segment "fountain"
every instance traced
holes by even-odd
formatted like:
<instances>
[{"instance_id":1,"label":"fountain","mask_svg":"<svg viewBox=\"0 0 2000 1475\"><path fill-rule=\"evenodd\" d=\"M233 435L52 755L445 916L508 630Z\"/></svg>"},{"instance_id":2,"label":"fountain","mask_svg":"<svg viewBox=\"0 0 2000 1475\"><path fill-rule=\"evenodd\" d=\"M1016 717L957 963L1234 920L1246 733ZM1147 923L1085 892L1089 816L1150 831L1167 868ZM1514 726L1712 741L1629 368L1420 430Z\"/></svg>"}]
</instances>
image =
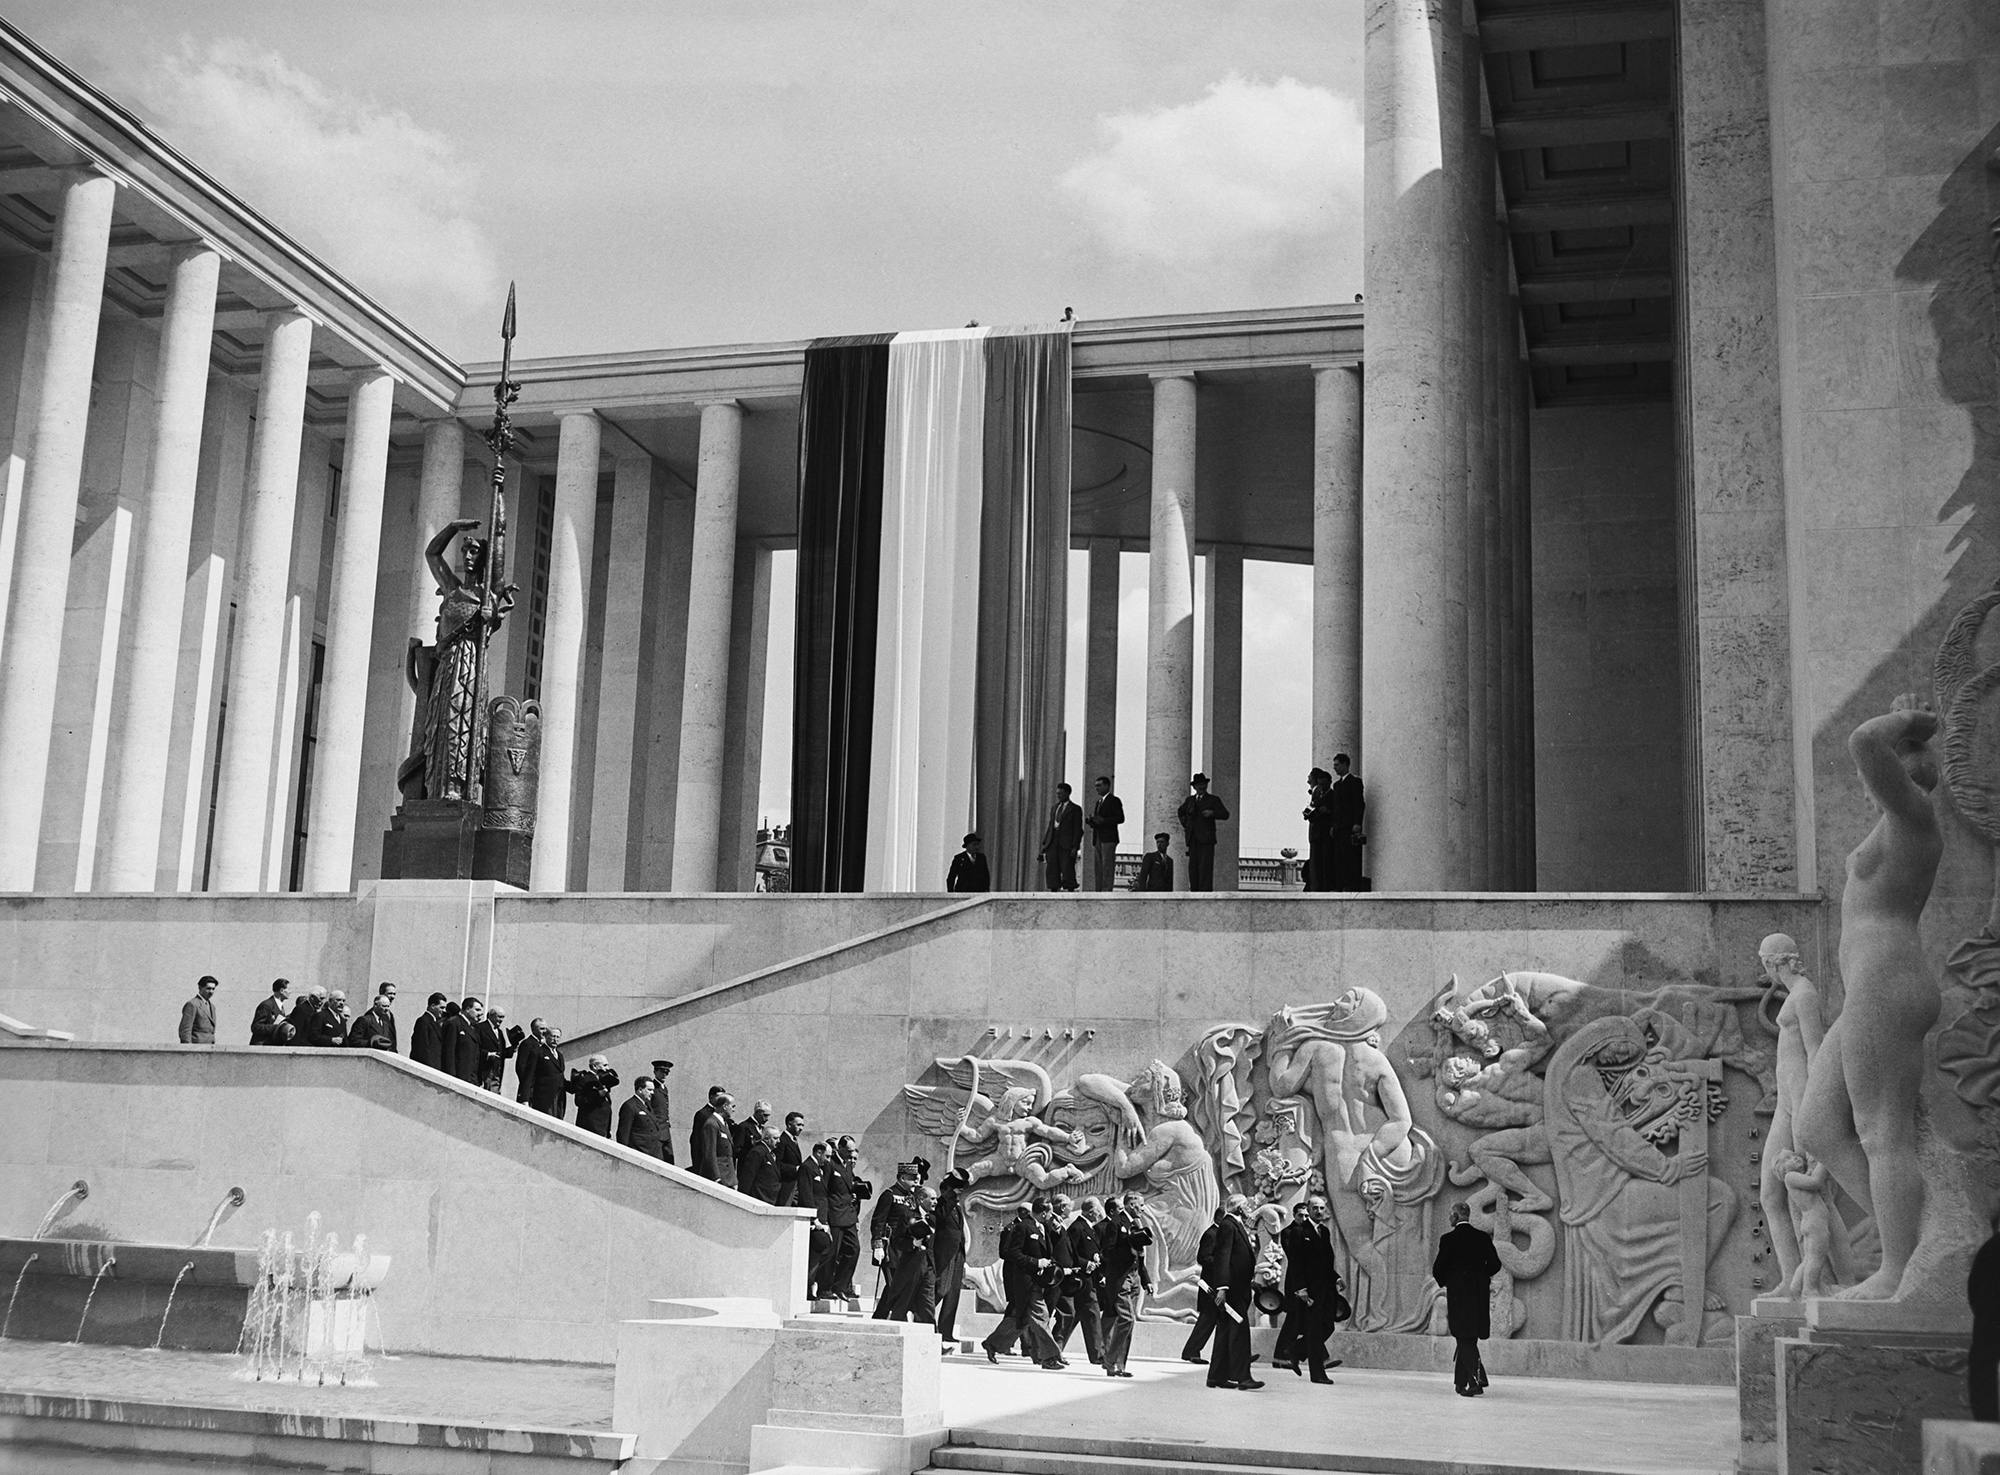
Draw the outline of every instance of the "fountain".
<instances>
[{"instance_id":1,"label":"fountain","mask_svg":"<svg viewBox=\"0 0 2000 1475\"><path fill-rule=\"evenodd\" d=\"M194 1242L194 1248L206 1248L217 1227L227 1213L243 1206L246 1200L245 1191L239 1186L232 1186L215 1208L203 1232Z\"/></svg>"},{"instance_id":2,"label":"fountain","mask_svg":"<svg viewBox=\"0 0 2000 1475\"><path fill-rule=\"evenodd\" d=\"M388 1257L367 1254L365 1236L357 1235L349 1252L340 1252L337 1235L320 1236L320 1214L310 1214L302 1240L289 1232L266 1231L237 1350L248 1362L247 1375L256 1381L346 1382L364 1368L367 1308L388 1267Z\"/></svg>"},{"instance_id":3,"label":"fountain","mask_svg":"<svg viewBox=\"0 0 2000 1475\"><path fill-rule=\"evenodd\" d=\"M89 1292L85 1299L82 1313L79 1318L76 1335L71 1339L72 1343L81 1343L91 1306L96 1297L99 1286L104 1276L114 1269L117 1262L115 1256L105 1258L92 1280Z\"/></svg>"},{"instance_id":4,"label":"fountain","mask_svg":"<svg viewBox=\"0 0 2000 1475\"><path fill-rule=\"evenodd\" d=\"M171 1314L174 1298L178 1291L182 1279L195 1268L193 1261L187 1261L177 1274L169 1290L166 1307L162 1315L160 1327L154 1343L154 1350L160 1350L163 1344L168 1320Z\"/></svg>"},{"instance_id":5,"label":"fountain","mask_svg":"<svg viewBox=\"0 0 2000 1475\"><path fill-rule=\"evenodd\" d=\"M4 1318L0 1318L0 1339L4 1339L11 1324L15 1304L20 1294L21 1284L27 1273L27 1269L40 1257L37 1253L30 1253L15 1278L12 1291Z\"/></svg>"},{"instance_id":6,"label":"fountain","mask_svg":"<svg viewBox=\"0 0 2000 1475\"><path fill-rule=\"evenodd\" d=\"M78 1179L53 1203L40 1222L32 1238L41 1239L46 1235L59 1215L72 1203L87 1199L90 1191L87 1181Z\"/></svg>"}]
</instances>

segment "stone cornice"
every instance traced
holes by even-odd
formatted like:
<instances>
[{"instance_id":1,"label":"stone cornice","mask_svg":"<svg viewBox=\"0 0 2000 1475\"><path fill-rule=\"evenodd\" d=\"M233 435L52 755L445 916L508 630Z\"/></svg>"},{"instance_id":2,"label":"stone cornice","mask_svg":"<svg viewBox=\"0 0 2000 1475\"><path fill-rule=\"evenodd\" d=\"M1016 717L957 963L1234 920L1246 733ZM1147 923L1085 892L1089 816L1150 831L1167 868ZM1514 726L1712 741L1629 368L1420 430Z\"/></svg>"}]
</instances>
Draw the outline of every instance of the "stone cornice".
<instances>
[{"instance_id":1,"label":"stone cornice","mask_svg":"<svg viewBox=\"0 0 2000 1475\"><path fill-rule=\"evenodd\" d=\"M61 63L6 20L0 18L0 96L78 153L77 160L112 176L193 237L207 241L244 270L392 372L429 405L441 410L456 404L465 379L460 367L310 252L298 244L118 104Z\"/></svg>"}]
</instances>

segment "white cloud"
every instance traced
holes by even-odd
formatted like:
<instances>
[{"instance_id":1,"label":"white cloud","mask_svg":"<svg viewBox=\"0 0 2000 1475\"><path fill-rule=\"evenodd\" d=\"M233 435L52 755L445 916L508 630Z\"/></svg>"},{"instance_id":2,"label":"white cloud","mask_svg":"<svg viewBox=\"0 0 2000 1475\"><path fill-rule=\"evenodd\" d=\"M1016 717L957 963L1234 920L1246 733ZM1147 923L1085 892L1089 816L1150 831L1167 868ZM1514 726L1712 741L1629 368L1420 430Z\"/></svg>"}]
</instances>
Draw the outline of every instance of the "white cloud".
<instances>
[{"instance_id":1,"label":"white cloud","mask_svg":"<svg viewBox=\"0 0 2000 1475\"><path fill-rule=\"evenodd\" d=\"M494 302L500 277L492 245L471 212L476 181L451 140L420 125L405 113L327 86L275 53L227 38L161 58L139 81L139 90L162 135L341 272L400 311L445 305L450 311Z\"/></svg>"},{"instance_id":2,"label":"white cloud","mask_svg":"<svg viewBox=\"0 0 2000 1475\"><path fill-rule=\"evenodd\" d=\"M1257 265L1296 252L1301 245L1332 239L1358 216L1362 155L1362 122L1354 101L1288 77L1269 84L1231 74L1194 102L1101 117L1104 146L1060 175L1059 186L1105 243L1118 253L1178 268L1199 267L1226 259Z\"/></svg>"}]
</instances>

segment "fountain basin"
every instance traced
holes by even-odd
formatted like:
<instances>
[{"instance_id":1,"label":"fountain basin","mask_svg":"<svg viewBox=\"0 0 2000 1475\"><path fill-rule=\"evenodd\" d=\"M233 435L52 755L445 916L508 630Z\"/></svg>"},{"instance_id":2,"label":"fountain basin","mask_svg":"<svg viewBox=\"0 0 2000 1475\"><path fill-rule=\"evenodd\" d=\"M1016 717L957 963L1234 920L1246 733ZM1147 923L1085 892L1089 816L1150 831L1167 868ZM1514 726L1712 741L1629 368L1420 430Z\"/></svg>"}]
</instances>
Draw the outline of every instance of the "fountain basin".
<instances>
[{"instance_id":1,"label":"fountain basin","mask_svg":"<svg viewBox=\"0 0 2000 1475\"><path fill-rule=\"evenodd\" d=\"M259 1265L257 1251L87 1240L0 1238L0 1315L12 1297L5 1330L7 1338L67 1342L80 1338L85 1343L233 1352L237 1346Z\"/></svg>"}]
</instances>

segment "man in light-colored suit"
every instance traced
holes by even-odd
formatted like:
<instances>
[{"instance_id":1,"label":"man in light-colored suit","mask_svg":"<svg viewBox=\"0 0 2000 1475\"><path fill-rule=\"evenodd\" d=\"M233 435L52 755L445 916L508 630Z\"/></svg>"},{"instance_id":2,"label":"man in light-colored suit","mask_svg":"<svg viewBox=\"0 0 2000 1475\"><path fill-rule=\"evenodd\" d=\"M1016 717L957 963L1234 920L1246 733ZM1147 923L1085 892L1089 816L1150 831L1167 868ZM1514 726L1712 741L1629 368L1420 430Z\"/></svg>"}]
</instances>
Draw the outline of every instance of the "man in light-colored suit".
<instances>
[{"instance_id":1,"label":"man in light-colored suit","mask_svg":"<svg viewBox=\"0 0 2000 1475\"><path fill-rule=\"evenodd\" d=\"M219 985L215 977L205 975L198 980L196 996L184 1002L178 1033L180 1044L214 1044L216 1037L216 1019L213 997Z\"/></svg>"}]
</instances>

